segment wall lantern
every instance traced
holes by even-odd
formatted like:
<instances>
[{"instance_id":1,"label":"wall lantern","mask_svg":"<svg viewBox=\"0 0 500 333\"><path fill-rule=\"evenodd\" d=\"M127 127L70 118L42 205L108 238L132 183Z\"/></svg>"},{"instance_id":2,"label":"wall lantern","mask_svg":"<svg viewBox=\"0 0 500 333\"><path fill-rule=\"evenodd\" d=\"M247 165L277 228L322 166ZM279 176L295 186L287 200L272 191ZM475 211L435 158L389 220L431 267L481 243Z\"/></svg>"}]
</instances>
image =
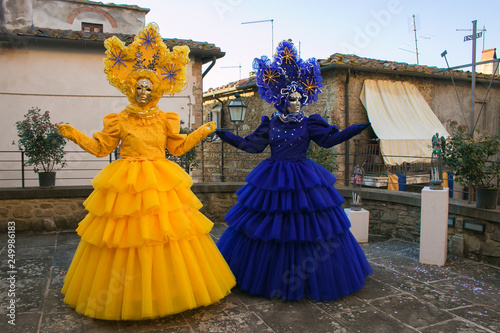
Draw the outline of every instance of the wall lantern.
<instances>
[{"instance_id":1,"label":"wall lantern","mask_svg":"<svg viewBox=\"0 0 500 333\"><path fill-rule=\"evenodd\" d=\"M245 120L246 112L247 107L241 98L239 93L235 93L235 99L231 100L227 107L229 111L231 120L233 122L242 122Z\"/></svg>"}]
</instances>

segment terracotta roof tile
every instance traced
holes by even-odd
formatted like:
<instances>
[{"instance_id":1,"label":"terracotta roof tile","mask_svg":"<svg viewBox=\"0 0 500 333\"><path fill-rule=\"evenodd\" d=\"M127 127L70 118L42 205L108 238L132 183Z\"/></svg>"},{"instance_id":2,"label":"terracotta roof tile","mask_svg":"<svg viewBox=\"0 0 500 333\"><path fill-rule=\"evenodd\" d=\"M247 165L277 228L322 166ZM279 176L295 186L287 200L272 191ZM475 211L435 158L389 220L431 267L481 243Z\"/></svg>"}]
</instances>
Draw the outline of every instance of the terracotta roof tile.
<instances>
[{"instance_id":1,"label":"terracotta roof tile","mask_svg":"<svg viewBox=\"0 0 500 333\"><path fill-rule=\"evenodd\" d=\"M36 28L34 30L30 29L17 29L6 34L21 36L40 37L88 41L103 41L110 37L115 36L126 43L131 43L136 35L115 33L101 33L54 29L46 28ZM165 38L164 41L169 48L178 45L185 45L189 46L191 50L210 51L224 55L220 48L207 42L198 42L191 40Z\"/></svg>"},{"instance_id":2,"label":"terracotta roof tile","mask_svg":"<svg viewBox=\"0 0 500 333\"><path fill-rule=\"evenodd\" d=\"M319 60L320 66L325 66L335 64L339 64L357 66L369 68L388 69L394 70L396 74L397 71L406 72L413 72L437 75L441 75L445 77L449 77L451 72L452 76L467 77L471 77L473 72L458 70L447 70L443 68L417 65L391 61L366 58L362 58L354 55L335 53L327 59ZM491 79L491 75L479 73L476 74L478 78L486 78ZM495 80L500 78L500 76L495 76Z\"/></svg>"},{"instance_id":3,"label":"terracotta roof tile","mask_svg":"<svg viewBox=\"0 0 500 333\"><path fill-rule=\"evenodd\" d=\"M472 75L471 71L451 70L447 70L435 67L410 64L390 61L359 57L354 55L335 53L327 59L320 60L318 61L321 67L337 64L363 67L367 69L376 69L393 70L395 75L401 72L411 75L411 72L429 74L447 77L452 73L454 77L471 77ZM255 84L255 76L230 83L220 87L208 89L204 94L222 93L237 89L238 87ZM491 79L491 75L479 73L475 73L477 77ZM493 79L500 80L500 76L496 75Z\"/></svg>"}]
</instances>

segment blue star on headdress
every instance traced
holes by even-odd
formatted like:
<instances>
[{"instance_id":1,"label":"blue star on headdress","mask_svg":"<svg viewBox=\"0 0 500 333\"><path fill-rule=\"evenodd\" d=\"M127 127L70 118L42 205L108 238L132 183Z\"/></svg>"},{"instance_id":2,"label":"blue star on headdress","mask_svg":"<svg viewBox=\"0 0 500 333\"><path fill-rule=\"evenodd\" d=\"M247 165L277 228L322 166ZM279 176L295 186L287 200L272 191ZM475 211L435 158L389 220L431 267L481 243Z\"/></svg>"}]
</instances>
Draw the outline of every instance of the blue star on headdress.
<instances>
[{"instance_id":1,"label":"blue star on headdress","mask_svg":"<svg viewBox=\"0 0 500 333\"><path fill-rule=\"evenodd\" d=\"M113 53L115 52L111 51L111 55L110 59L114 62L112 66L113 67L116 65L118 65L118 69L120 69L120 66L123 65L126 67L127 67L125 63L123 62L124 58L124 55L122 54L122 50L119 50L118 53Z\"/></svg>"},{"instance_id":2,"label":"blue star on headdress","mask_svg":"<svg viewBox=\"0 0 500 333\"><path fill-rule=\"evenodd\" d=\"M175 64L169 63L162 67L164 73L160 74L163 76L162 80L168 79L170 83L177 80L176 76L180 69L176 68Z\"/></svg>"},{"instance_id":3,"label":"blue star on headdress","mask_svg":"<svg viewBox=\"0 0 500 333\"><path fill-rule=\"evenodd\" d=\"M148 47L154 48L153 44L156 44L156 40L155 39L157 36L155 32L151 32L149 29L147 32L143 34L140 38L143 42L143 45L145 45L147 51Z\"/></svg>"}]
</instances>

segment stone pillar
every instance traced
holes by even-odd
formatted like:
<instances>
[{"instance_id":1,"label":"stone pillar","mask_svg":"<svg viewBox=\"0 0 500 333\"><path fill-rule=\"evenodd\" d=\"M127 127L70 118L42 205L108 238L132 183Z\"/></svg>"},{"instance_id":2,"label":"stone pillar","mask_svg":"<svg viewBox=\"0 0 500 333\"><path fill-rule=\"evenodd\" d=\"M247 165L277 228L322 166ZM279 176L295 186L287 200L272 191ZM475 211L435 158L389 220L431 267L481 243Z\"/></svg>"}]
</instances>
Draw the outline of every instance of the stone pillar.
<instances>
[{"instance_id":1,"label":"stone pillar","mask_svg":"<svg viewBox=\"0 0 500 333\"><path fill-rule=\"evenodd\" d=\"M349 207L344 210L351 223L351 227L350 231L358 242L359 243L364 243L368 242L369 226L369 211L362 208L358 211L351 210Z\"/></svg>"},{"instance_id":2,"label":"stone pillar","mask_svg":"<svg viewBox=\"0 0 500 333\"><path fill-rule=\"evenodd\" d=\"M448 211L448 187L441 190L432 190L426 186L421 193L421 221L420 244L420 263L437 265L441 266L445 265L447 256Z\"/></svg>"}]
</instances>

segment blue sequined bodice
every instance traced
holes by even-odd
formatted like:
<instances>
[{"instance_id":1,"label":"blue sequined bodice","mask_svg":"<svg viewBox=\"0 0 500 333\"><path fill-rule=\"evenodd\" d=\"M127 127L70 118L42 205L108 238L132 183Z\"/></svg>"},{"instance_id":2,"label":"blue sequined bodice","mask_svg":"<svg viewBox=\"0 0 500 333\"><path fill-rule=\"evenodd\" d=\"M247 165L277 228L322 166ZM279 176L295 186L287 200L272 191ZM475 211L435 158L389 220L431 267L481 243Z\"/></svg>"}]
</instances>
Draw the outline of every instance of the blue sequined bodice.
<instances>
[{"instance_id":1,"label":"blue sequined bodice","mask_svg":"<svg viewBox=\"0 0 500 333\"><path fill-rule=\"evenodd\" d=\"M305 159L310 141L310 140L307 128L307 123L308 119L304 118L301 122L294 122L284 123L277 117L271 119L269 133L269 142L271 149L271 158L281 160L300 160Z\"/></svg>"}]
</instances>

